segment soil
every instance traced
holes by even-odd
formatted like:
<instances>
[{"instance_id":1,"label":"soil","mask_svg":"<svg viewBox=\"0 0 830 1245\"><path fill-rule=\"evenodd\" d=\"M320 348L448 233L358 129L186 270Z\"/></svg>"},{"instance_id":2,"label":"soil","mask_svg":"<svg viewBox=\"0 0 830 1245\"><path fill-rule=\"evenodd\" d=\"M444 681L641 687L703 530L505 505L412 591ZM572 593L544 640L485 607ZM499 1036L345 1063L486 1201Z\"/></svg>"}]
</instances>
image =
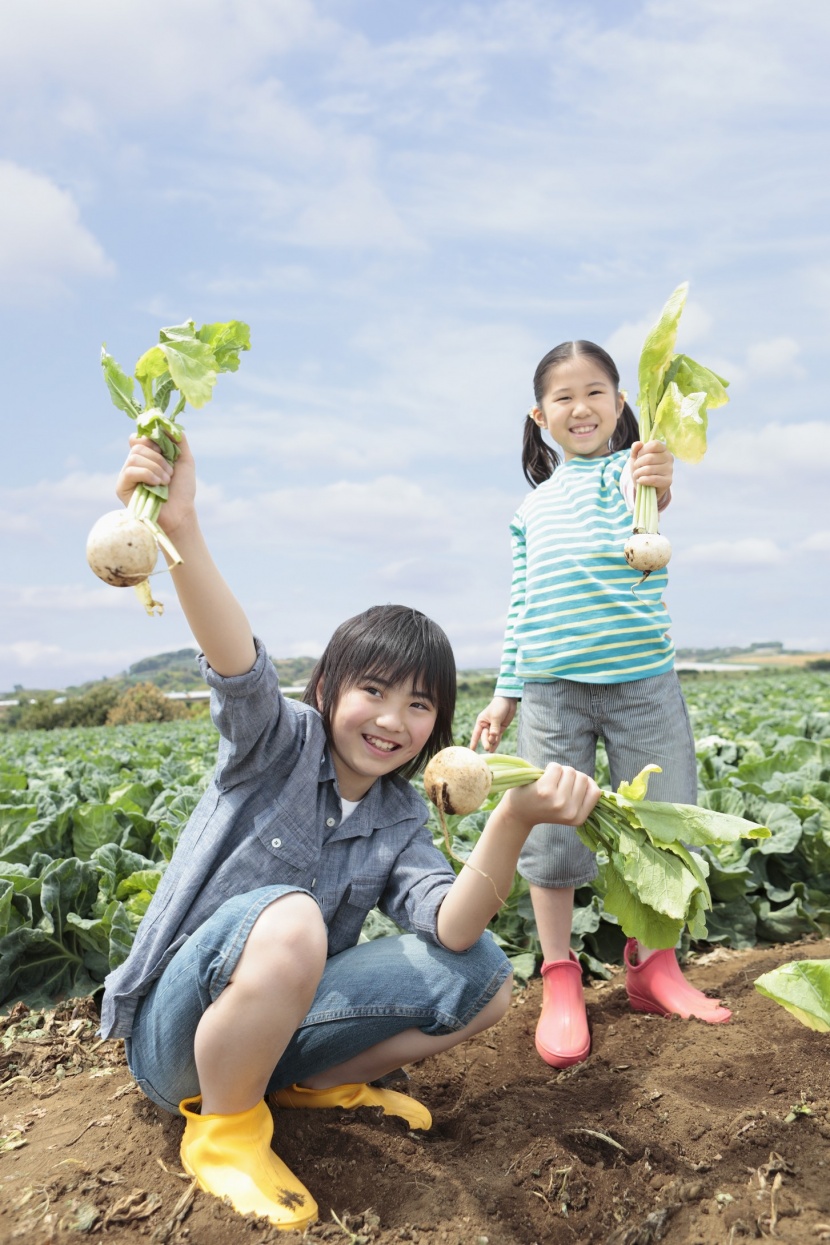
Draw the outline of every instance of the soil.
<instances>
[{"instance_id":1,"label":"soil","mask_svg":"<svg viewBox=\"0 0 830 1245\"><path fill-rule=\"evenodd\" d=\"M598 1242L607 1245L727 1245L765 1236L783 1242L830 1241L830 1066L827 1035L812 1031L753 989L754 978L790 959L830 958L830 941L812 941L740 952L721 949L691 959L685 969L692 983L729 1003L734 1017L726 1026L636 1014L628 1006L621 973L586 987L594 1041L588 1061L560 1073L541 1062L532 1043L542 984L537 979L517 994L503 1022L463 1047L410 1069L409 1091L426 1103L435 1117L432 1131L417 1134L373 1110L277 1111L275 1143L282 1158L301 1176L319 1203L320 1219L301 1239L355 1245L531 1245ZM131 1083L120 1042L100 1042L93 1000L85 999L38 1014L19 1004L0 1025L0 1241L38 1245L77 1242L86 1234L108 1242L213 1245L299 1243L299 1234L277 1232L263 1220L243 1219L225 1204L197 1190L181 1170L178 1151L183 1124L156 1108Z\"/></svg>"}]
</instances>

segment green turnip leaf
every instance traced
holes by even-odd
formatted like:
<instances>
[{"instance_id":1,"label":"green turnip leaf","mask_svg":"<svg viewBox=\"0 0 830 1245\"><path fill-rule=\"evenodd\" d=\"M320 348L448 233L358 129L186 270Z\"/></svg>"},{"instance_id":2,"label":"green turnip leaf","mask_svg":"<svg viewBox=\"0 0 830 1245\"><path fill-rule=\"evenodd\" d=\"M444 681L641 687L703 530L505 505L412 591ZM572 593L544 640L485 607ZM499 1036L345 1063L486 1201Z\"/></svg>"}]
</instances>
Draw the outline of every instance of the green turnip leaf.
<instances>
[{"instance_id":1,"label":"green turnip leaf","mask_svg":"<svg viewBox=\"0 0 830 1245\"><path fill-rule=\"evenodd\" d=\"M224 372L238 370L240 360L239 356L241 351L250 349L250 331L248 325L238 320L225 323L206 324L200 328L197 335L199 340L207 344L213 352L215 370Z\"/></svg>"},{"instance_id":2,"label":"green turnip leaf","mask_svg":"<svg viewBox=\"0 0 830 1245\"><path fill-rule=\"evenodd\" d=\"M652 437L663 441L674 456L686 462L697 463L703 458L706 448L707 421L705 404L706 394L702 392L683 394L676 382L668 384L658 405L651 428Z\"/></svg>"},{"instance_id":3,"label":"green turnip leaf","mask_svg":"<svg viewBox=\"0 0 830 1245\"><path fill-rule=\"evenodd\" d=\"M638 368L639 391L638 402L643 439L648 439L652 421L662 394L667 373L671 365L679 321L684 308L688 291L688 282L684 282L674 291L665 305L657 322L648 333L642 348Z\"/></svg>"},{"instance_id":4,"label":"green turnip leaf","mask_svg":"<svg viewBox=\"0 0 830 1245\"><path fill-rule=\"evenodd\" d=\"M621 809L627 806L629 811L648 832L653 839L663 843L681 842L694 847L743 839L760 839L769 837L770 833L768 827L725 813L719 813L697 806L647 801L639 801L632 805L619 796L612 797Z\"/></svg>"},{"instance_id":5,"label":"green turnip leaf","mask_svg":"<svg viewBox=\"0 0 830 1245\"><path fill-rule=\"evenodd\" d=\"M101 362L107 387L110 393L113 403L132 418L136 419L141 410L134 397L135 384L133 379L127 375L114 359L102 348Z\"/></svg>"}]
</instances>

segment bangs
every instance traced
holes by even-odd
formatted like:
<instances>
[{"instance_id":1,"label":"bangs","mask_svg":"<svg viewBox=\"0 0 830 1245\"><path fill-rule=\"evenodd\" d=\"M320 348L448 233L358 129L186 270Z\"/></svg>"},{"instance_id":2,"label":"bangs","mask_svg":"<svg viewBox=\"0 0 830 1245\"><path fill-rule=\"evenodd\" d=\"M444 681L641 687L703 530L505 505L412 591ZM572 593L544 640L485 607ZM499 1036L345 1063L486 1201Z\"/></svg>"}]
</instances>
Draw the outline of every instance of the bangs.
<instances>
[{"instance_id":1,"label":"bangs","mask_svg":"<svg viewBox=\"0 0 830 1245\"><path fill-rule=\"evenodd\" d=\"M442 659L442 654L427 652L413 653L393 642L379 650L377 645L357 646L366 650L362 653L356 650L350 663L352 677L349 682L350 686L363 681L377 682L384 686L403 685L437 705L446 697L446 664Z\"/></svg>"}]
</instances>

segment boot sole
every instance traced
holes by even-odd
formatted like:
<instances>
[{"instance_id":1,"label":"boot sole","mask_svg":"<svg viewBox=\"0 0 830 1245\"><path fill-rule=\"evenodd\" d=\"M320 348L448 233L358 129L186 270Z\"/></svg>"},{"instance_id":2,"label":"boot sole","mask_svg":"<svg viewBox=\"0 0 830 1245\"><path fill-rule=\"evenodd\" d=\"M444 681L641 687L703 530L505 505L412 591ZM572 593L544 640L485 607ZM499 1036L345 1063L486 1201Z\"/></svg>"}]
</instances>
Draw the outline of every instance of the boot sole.
<instances>
[{"instance_id":1,"label":"boot sole","mask_svg":"<svg viewBox=\"0 0 830 1245\"><path fill-rule=\"evenodd\" d=\"M585 1061L592 1050L590 1042L584 1050L570 1054L556 1054L545 1049L536 1041L535 1048L542 1060L550 1066L558 1068L565 1068Z\"/></svg>"},{"instance_id":2,"label":"boot sole","mask_svg":"<svg viewBox=\"0 0 830 1245\"><path fill-rule=\"evenodd\" d=\"M703 1020L707 1023L726 1023L731 1017L731 1011L724 1017L708 1019L705 1015L700 1015L696 1013L690 1013L686 1016L674 1011L668 1010L653 1002L632 997L629 993L628 997L631 1008L636 1011L646 1013L660 1015L666 1017L675 1015L683 1019L695 1018Z\"/></svg>"}]
</instances>

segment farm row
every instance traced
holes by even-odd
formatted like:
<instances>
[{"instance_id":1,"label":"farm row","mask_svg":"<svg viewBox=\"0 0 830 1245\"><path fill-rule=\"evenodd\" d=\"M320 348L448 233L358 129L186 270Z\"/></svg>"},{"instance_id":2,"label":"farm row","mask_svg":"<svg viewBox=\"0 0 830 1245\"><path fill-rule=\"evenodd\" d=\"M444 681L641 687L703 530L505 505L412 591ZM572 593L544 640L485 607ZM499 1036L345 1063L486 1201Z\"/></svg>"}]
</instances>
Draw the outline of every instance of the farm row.
<instances>
[{"instance_id":1,"label":"farm row","mask_svg":"<svg viewBox=\"0 0 830 1245\"><path fill-rule=\"evenodd\" d=\"M21 998L41 1007L59 995L93 993L110 967L123 960L183 825L210 777L217 735L208 721L178 721L161 724L10 733L0 737L0 1007ZM807 933L830 933L830 674L776 673L688 678L684 683L697 744L700 804L768 825L771 838L703 852L709 864L713 909L708 918L709 941L736 948L794 940ZM606 966L620 961L624 939L616 922L603 911L602 874L594 885L578 891L573 940L585 965L600 978L609 974ZM518 978L530 978L538 962L538 946L526 884L519 878L492 928L512 959ZM464 857L489 815L483 812L449 820L454 854ZM456 719L456 742L467 742L480 699L462 695ZM392 928L382 915L373 913L364 934L378 937ZM444 847L438 821L433 823L435 841Z\"/></svg>"}]
</instances>

